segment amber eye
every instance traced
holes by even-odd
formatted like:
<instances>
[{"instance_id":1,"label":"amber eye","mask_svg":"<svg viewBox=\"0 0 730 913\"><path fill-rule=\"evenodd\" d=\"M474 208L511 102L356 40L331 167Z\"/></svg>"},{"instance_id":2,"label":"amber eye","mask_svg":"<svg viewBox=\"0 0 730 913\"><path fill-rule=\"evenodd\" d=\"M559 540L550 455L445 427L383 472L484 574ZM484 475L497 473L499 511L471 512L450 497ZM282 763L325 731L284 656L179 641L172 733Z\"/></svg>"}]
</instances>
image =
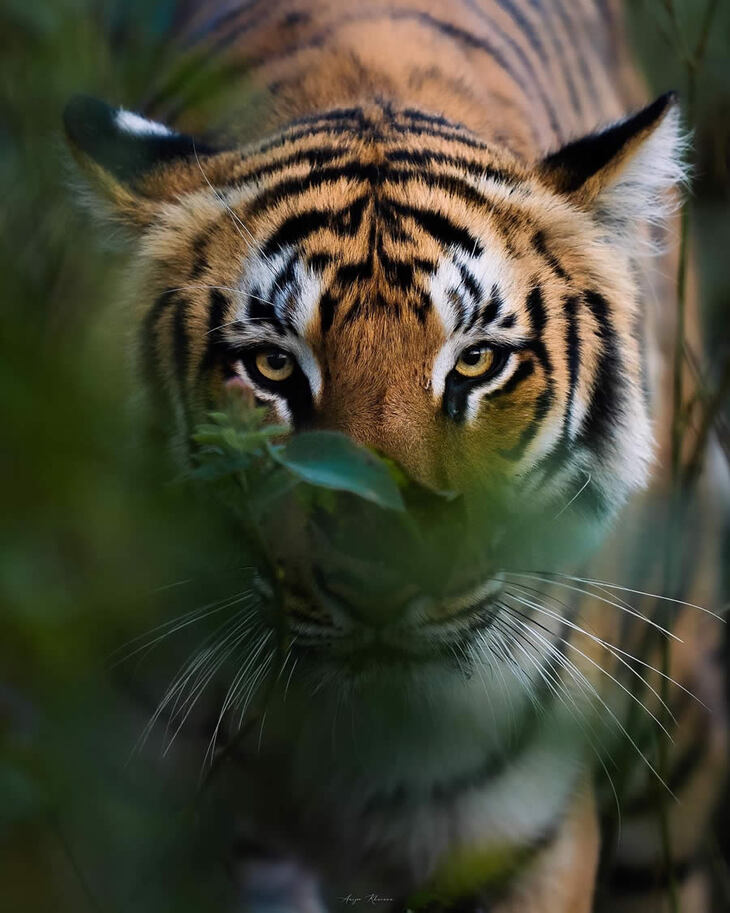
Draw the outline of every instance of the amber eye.
<instances>
[{"instance_id":1,"label":"amber eye","mask_svg":"<svg viewBox=\"0 0 730 913\"><path fill-rule=\"evenodd\" d=\"M488 372L494 364L495 360L495 354L493 349L485 344L477 344L465 349L460 355L456 363L455 368L456 372L464 377L471 378L477 378L482 376Z\"/></svg>"},{"instance_id":2,"label":"amber eye","mask_svg":"<svg viewBox=\"0 0 730 913\"><path fill-rule=\"evenodd\" d=\"M255 359L255 364L257 369L263 377L272 382L282 382L288 379L293 373L295 364L294 359L289 353L277 348L268 348L257 353Z\"/></svg>"}]
</instances>

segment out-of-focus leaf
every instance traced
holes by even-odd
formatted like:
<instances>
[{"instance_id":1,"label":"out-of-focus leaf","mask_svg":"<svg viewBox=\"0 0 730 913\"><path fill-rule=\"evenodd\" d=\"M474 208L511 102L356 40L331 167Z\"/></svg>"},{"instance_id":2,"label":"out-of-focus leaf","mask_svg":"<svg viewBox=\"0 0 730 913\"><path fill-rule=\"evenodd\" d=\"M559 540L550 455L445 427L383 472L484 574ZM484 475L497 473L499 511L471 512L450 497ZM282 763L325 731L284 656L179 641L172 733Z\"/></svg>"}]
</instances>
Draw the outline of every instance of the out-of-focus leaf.
<instances>
[{"instance_id":1,"label":"out-of-focus leaf","mask_svg":"<svg viewBox=\"0 0 730 913\"><path fill-rule=\"evenodd\" d=\"M404 511L405 507L399 488L386 464L376 456L344 435L334 432L305 432L295 436L282 447L269 447L271 454L280 464L309 484L320 487L349 492L389 510Z\"/></svg>"}]
</instances>

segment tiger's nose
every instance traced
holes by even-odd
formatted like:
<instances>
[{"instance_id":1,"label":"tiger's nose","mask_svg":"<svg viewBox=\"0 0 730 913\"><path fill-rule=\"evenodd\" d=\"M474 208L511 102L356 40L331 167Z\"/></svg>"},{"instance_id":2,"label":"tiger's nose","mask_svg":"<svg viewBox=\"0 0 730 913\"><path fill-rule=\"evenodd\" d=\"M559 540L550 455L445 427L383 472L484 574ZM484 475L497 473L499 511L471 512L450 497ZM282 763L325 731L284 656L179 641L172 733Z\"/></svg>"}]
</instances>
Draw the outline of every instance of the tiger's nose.
<instances>
[{"instance_id":1,"label":"tiger's nose","mask_svg":"<svg viewBox=\"0 0 730 913\"><path fill-rule=\"evenodd\" d=\"M315 568L313 574L318 596L334 619L346 623L354 622L363 626L378 629L402 623L427 600L417 585L399 580L383 565L371 565L356 574L338 570Z\"/></svg>"}]
</instances>

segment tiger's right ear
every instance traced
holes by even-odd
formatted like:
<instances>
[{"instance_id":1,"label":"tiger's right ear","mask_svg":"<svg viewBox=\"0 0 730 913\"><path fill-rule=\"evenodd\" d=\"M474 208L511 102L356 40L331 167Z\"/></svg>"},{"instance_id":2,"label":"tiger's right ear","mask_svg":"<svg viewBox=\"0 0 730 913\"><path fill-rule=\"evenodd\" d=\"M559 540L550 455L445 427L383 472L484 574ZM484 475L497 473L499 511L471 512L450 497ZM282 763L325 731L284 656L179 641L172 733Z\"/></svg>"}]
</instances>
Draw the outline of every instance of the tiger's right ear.
<instances>
[{"instance_id":1,"label":"tiger's right ear","mask_svg":"<svg viewBox=\"0 0 730 913\"><path fill-rule=\"evenodd\" d=\"M63 122L72 153L98 190L101 198L114 215L126 222L142 227L151 223L163 202L178 200L182 194L200 189L207 181L199 162L217 151L191 137L177 132L164 125L120 108L114 108L101 101L85 96L72 98L64 110Z\"/></svg>"}]
</instances>

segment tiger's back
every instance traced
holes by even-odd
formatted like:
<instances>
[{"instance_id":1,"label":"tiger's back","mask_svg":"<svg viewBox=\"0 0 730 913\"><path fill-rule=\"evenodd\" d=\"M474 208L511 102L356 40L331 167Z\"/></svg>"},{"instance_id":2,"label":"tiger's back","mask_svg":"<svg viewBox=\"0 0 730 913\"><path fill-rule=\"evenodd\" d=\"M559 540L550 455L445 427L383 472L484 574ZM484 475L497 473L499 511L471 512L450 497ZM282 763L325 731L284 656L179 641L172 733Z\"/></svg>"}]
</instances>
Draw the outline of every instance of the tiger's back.
<instances>
[{"instance_id":1,"label":"tiger's back","mask_svg":"<svg viewBox=\"0 0 730 913\"><path fill-rule=\"evenodd\" d=\"M228 82L239 80L243 106L260 105L261 118L253 125L249 114L242 114L252 141L301 116L381 98L398 106L438 114L465 126L484 139L505 145L529 160L543 150L552 149L595 128L596 124L614 122L641 101L641 90L627 52L616 2L535 3L527 0L463 0L405 0L401 4L380 0L365 3L311 2L196 3L195 14L179 25L183 44L222 68ZM212 124L199 122L189 109L183 112L183 127L209 129ZM172 110L179 101L159 93L160 113ZM224 125L230 130L233 112L227 108Z\"/></svg>"}]
</instances>

